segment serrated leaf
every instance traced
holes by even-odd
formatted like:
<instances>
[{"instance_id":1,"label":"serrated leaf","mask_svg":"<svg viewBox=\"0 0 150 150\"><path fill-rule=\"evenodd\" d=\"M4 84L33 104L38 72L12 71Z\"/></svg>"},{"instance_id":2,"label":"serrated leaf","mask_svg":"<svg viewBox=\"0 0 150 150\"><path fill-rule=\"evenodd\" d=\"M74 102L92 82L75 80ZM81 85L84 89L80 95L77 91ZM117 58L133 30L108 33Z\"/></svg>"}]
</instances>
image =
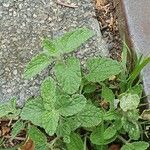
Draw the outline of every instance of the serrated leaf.
<instances>
[{"instance_id":1,"label":"serrated leaf","mask_svg":"<svg viewBox=\"0 0 150 150\"><path fill-rule=\"evenodd\" d=\"M88 29L89 28L79 28L75 30L74 31L68 32L61 37L57 38L54 42L55 42L55 45L57 45L57 50L58 48L61 54L68 53L69 53L73 51L79 47L79 46L85 42L94 35L94 32L93 31Z\"/></svg>"},{"instance_id":2,"label":"serrated leaf","mask_svg":"<svg viewBox=\"0 0 150 150\"><path fill-rule=\"evenodd\" d=\"M149 148L149 143L143 141L140 141L136 142L128 143L121 148L121 150L147 150L148 146Z\"/></svg>"},{"instance_id":3,"label":"serrated leaf","mask_svg":"<svg viewBox=\"0 0 150 150\"><path fill-rule=\"evenodd\" d=\"M135 149L136 150L147 150L148 146L149 148L149 143L147 142L141 141L137 141L139 142L133 142L132 145L134 145Z\"/></svg>"},{"instance_id":4,"label":"serrated leaf","mask_svg":"<svg viewBox=\"0 0 150 150\"><path fill-rule=\"evenodd\" d=\"M98 125L102 120L102 118L103 114L101 110L93 105L89 104L87 104L82 110L81 112L77 114L77 118L81 124L81 126L86 127L92 127Z\"/></svg>"},{"instance_id":5,"label":"serrated leaf","mask_svg":"<svg viewBox=\"0 0 150 150\"><path fill-rule=\"evenodd\" d=\"M62 36L57 38L57 39L51 41L47 39L46 39L43 41L44 51L46 50L47 51L46 53L51 56L57 56L61 55L65 53L69 53L75 50L82 44L85 42L94 35L94 32L93 31L88 29L89 28L78 28L78 29L66 33Z\"/></svg>"},{"instance_id":6,"label":"serrated leaf","mask_svg":"<svg viewBox=\"0 0 150 150\"><path fill-rule=\"evenodd\" d=\"M117 131L114 126L112 126L108 127L104 132L104 136L103 134L104 137L104 140L108 140L112 138L116 135Z\"/></svg>"},{"instance_id":7,"label":"serrated leaf","mask_svg":"<svg viewBox=\"0 0 150 150\"><path fill-rule=\"evenodd\" d=\"M130 144L132 143L128 143L122 147L121 150L136 150L134 146L135 145Z\"/></svg>"},{"instance_id":8,"label":"serrated leaf","mask_svg":"<svg viewBox=\"0 0 150 150\"><path fill-rule=\"evenodd\" d=\"M106 130L105 137L104 136L104 128L102 124L98 126L97 126L95 130L94 129L90 136L90 139L93 144L100 145L105 145L109 143L110 143L116 139L116 137L115 132L113 137L112 135L114 134L108 133L111 135L109 139L109 134L107 137L106 135L107 131Z\"/></svg>"},{"instance_id":9,"label":"serrated leaf","mask_svg":"<svg viewBox=\"0 0 150 150\"><path fill-rule=\"evenodd\" d=\"M144 110L141 115L141 118L145 120L150 120L150 109L146 110Z\"/></svg>"},{"instance_id":10,"label":"serrated leaf","mask_svg":"<svg viewBox=\"0 0 150 150\"><path fill-rule=\"evenodd\" d=\"M49 77L47 78L43 81L43 82L41 86L41 95L43 99L43 103L46 110L52 110L54 108L54 104L56 100L56 85L54 80L50 77Z\"/></svg>"},{"instance_id":11,"label":"serrated leaf","mask_svg":"<svg viewBox=\"0 0 150 150\"><path fill-rule=\"evenodd\" d=\"M107 101L111 103L114 101L115 97L114 92L113 94L112 90L105 86L103 86L102 89L102 95L101 93L102 98L103 98Z\"/></svg>"},{"instance_id":12,"label":"serrated leaf","mask_svg":"<svg viewBox=\"0 0 150 150\"><path fill-rule=\"evenodd\" d=\"M50 40L47 38L42 41L42 42L44 53L48 55L49 56L58 56L60 52L61 49L58 49L56 44L55 46L56 43L52 40Z\"/></svg>"},{"instance_id":13,"label":"serrated leaf","mask_svg":"<svg viewBox=\"0 0 150 150\"><path fill-rule=\"evenodd\" d=\"M114 120L119 118L118 113L117 115L116 111L110 111L112 110L105 112L103 118L105 121L109 121Z\"/></svg>"},{"instance_id":14,"label":"serrated leaf","mask_svg":"<svg viewBox=\"0 0 150 150\"><path fill-rule=\"evenodd\" d=\"M142 96L143 88L144 87L140 84L138 85L133 86L130 90L129 88L129 93L133 94L137 94L140 98Z\"/></svg>"},{"instance_id":15,"label":"serrated leaf","mask_svg":"<svg viewBox=\"0 0 150 150\"><path fill-rule=\"evenodd\" d=\"M47 150L47 138L46 137L40 130L33 126L31 126L28 132L28 135L31 140L32 138L32 142L33 141L35 145L35 149L38 150Z\"/></svg>"},{"instance_id":16,"label":"serrated leaf","mask_svg":"<svg viewBox=\"0 0 150 150\"><path fill-rule=\"evenodd\" d=\"M25 126L23 122L24 121L19 120L14 124L13 125L13 129L12 127L11 136L12 134L11 140L13 140L17 135L24 127Z\"/></svg>"},{"instance_id":17,"label":"serrated leaf","mask_svg":"<svg viewBox=\"0 0 150 150\"><path fill-rule=\"evenodd\" d=\"M114 104L115 96L112 90L108 88L108 87L104 85L103 87L102 85L102 91L101 95L103 99L104 97L104 100L110 103L110 109L114 109Z\"/></svg>"},{"instance_id":18,"label":"serrated leaf","mask_svg":"<svg viewBox=\"0 0 150 150\"><path fill-rule=\"evenodd\" d=\"M42 126L42 115L45 110L42 100L42 98L37 98L35 99L31 99L28 101L26 103L22 110L21 114L21 118L24 120L28 120L32 122L34 124L40 126Z\"/></svg>"},{"instance_id":19,"label":"serrated leaf","mask_svg":"<svg viewBox=\"0 0 150 150\"><path fill-rule=\"evenodd\" d=\"M60 97L57 103L58 106L56 106L60 108L58 110L62 116L70 116L75 114L79 112L85 107L86 103L86 99L83 95L75 94L76 95L72 95L72 97L63 95Z\"/></svg>"},{"instance_id":20,"label":"serrated leaf","mask_svg":"<svg viewBox=\"0 0 150 150\"><path fill-rule=\"evenodd\" d=\"M68 58L65 62L66 63L60 63L56 64L55 69L55 71L56 77L60 86L62 87L63 91L69 94L73 94L73 93L77 92L77 91L79 88L81 81L81 71L80 64L79 60L73 57Z\"/></svg>"},{"instance_id":21,"label":"serrated leaf","mask_svg":"<svg viewBox=\"0 0 150 150\"><path fill-rule=\"evenodd\" d=\"M89 71L89 74L87 76L87 80L93 82L98 82L103 81L111 77L111 76L119 74L122 70L121 68L121 64L115 60L114 60L107 58L92 58L94 59L89 59L87 63L87 67Z\"/></svg>"},{"instance_id":22,"label":"serrated leaf","mask_svg":"<svg viewBox=\"0 0 150 150\"><path fill-rule=\"evenodd\" d=\"M76 116L74 116L72 117L66 118L66 124L68 124L70 126L71 130L71 131L75 131L76 129L80 127L81 123L77 120Z\"/></svg>"},{"instance_id":23,"label":"serrated leaf","mask_svg":"<svg viewBox=\"0 0 150 150\"><path fill-rule=\"evenodd\" d=\"M121 121L122 121L122 123L124 130L128 133L130 138L136 140L138 140L140 137L140 129L137 123L136 122L132 122L123 117Z\"/></svg>"},{"instance_id":24,"label":"serrated leaf","mask_svg":"<svg viewBox=\"0 0 150 150\"><path fill-rule=\"evenodd\" d=\"M17 112L16 105L16 99L11 99L11 100L5 103L1 103L0 106L0 118L5 116L11 113L14 114Z\"/></svg>"},{"instance_id":25,"label":"serrated leaf","mask_svg":"<svg viewBox=\"0 0 150 150\"><path fill-rule=\"evenodd\" d=\"M120 106L123 111L133 110L137 108L140 102L140 97L136 94L126 93L128 94L125 94L121 97L120 102Z\"/></svg>"},{"instance_id":26,"label":"serrated leaf","mask_svg":"<svg viewBox=\"0 0 150 150\"><path fill-rule=\"evenodd\" d=\"M42 126L45 130L47 133L48 134L51 136L55 133L57 128L59 119L59 115L58 111L54 110L50 111L45 111L42 115Z\"/></svg>"},{"instance_id":27,"label":"serrated leaf","mask_svg":"<svg viewBox=\"0 0 150 150\"><path fill-rule=\"evenodd\" d=\"M95 84L88 84L86 85L85 85L83 89L83 93L90 93L94 92L97 88L97 85Z\"/></svg>"},{"instance_id":28,"label":"serrated leaf","mask_svg":"<svg viewBox=\"0 0 150 150\"><path fill-rule=\"evenodd\" d=\"M82 140L80 136L78 134L74 133L73 132L70 136L70 143L68 143L66 144L67 148L67 150L83 150L84 149L84 145Z\"/></svg>"},{"instance_id":29,"label":"serrated leaf","mask_svg":"<svg viewBox=\"0 0 150 150\"><path fill-rule=\"evenodd\" d=\"M70 137L71 129L68 123L67 125L67 122L61 122L60 124L59 122L56 132L57 136L63 137L63 139L65 143L69 143L70 141Z\"/></svg>"},{"instance_id":30,"label":"serrated leaf","mask_svg":"<svg viewBox=\"0 0 150 150\"><path fill-rule=\"evenodd\" d=\"M49 65L52 61L47 55L43 54L39 54L34 57L32 59L27 65L24 72L24 77L25 79L29 79L41 72L41 71Z\"/></svg>"}]
</instances>

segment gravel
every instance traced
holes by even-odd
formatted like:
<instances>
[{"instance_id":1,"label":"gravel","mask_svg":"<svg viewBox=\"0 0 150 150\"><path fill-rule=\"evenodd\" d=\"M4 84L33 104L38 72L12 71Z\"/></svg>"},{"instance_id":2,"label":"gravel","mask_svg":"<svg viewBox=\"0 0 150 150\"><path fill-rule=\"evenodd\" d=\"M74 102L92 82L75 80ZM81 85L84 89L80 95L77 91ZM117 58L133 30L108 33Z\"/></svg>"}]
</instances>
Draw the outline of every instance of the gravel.
<instances>
[{"instance_id":1,"label":"gravel","mask_svg":"<svg viewBox=\"0 0 150 150\"><path fill-rule=\"evenodd\" d=\"M54 0L40 0L36 1L32 0L0 0L0 102L4 102L9 100L13 97L16 97L19 105L22 105L29 97L38 95L41 82L49 73L48 69L44 70L41 74L30 80L31 81L24 80L22 76L24 68L27 62L35 55L42 50L41 45L41 38L44 37L54 38L61 35L67 31L71 30L77 27L81 27L85 26L95 30L95 32L98 34L86 44L76 51L76 56L80 59L83 64L88 57L97 56L108 55L107 46L102 38L98 23L95 17L95 13L94 4L89 0L75 0L69 1L78 5L78 8L70 8L61 6L56 4Z\"/></svg>"}]
</instances>

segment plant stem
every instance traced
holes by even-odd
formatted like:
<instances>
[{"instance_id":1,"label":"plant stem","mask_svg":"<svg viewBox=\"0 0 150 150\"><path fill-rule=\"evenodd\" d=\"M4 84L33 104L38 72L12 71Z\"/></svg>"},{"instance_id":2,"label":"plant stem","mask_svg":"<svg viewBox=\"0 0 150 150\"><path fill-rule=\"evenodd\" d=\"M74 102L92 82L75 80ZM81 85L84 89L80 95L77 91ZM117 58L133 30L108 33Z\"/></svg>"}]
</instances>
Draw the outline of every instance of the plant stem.
<instances>
[{"instance_id":1,"label":"plant stem","mask_svg":"<svg viewBox=\"0 0 150 150\"><path fill-rule=\"evenodd\" d=\"M119 135L118 135L118 139L119 139L125 144L129 142L121 136Z\"/></svg>"},{"instance_id":2,"label":"plant stem","mask_svg":"<svg viewBox=\"0 0 150 150\"><path fill-rule=\"evenodd\" d=\"M50 143L49 145L48 143L49 148L52 149L53 149L53 146L55 143L59 138L60 137L57 137L53 139Z\"/></svg>"}]
</instances>

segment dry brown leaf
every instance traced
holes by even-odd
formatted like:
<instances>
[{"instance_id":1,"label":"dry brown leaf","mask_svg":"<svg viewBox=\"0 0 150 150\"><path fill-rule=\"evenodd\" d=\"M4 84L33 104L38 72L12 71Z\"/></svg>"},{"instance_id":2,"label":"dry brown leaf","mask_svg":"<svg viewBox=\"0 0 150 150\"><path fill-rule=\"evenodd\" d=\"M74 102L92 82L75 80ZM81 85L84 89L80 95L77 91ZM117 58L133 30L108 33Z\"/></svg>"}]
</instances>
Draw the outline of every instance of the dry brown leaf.
<instances>
[{"instance_id":1,"label":"dry brown leaf","mask_svg":"<svg viewBox=\"0 0 150 150\"><path fill-rule=\"evenodd\" d=\"M106 0L96 0L96 7L106 6L105 5L109 2Z\"/></svg>"},{"instance_id":2,"label":"dry brown leaf","mask_svg":"<svg viewBox=\"0 0 150 150\"><path fill-rule=\"evenodd\" d=\"M4 126L1 127L1 131L2 133L1 132L2 136L7 135L10 131L10 127Z\"/></svg>"},{"instance_id":3,"label":"dry brown leaf","mask_svg":"<svg viewBox=\"0 0 150 150\"><path fill-rule=\"evenodd\" d=\"M33 141L30 139L28 139L25 143L25 144L21 146L18 150L35 150L35 147Z\"/></svg>"}]
</instances>

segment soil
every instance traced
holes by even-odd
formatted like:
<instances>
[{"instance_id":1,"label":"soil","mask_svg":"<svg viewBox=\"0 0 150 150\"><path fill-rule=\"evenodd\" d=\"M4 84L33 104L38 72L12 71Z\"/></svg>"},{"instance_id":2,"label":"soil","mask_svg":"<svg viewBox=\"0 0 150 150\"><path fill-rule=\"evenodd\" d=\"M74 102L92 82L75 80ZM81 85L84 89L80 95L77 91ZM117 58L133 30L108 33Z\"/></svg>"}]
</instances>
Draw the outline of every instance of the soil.
<instances>
[{"instance_id":1,"label":"soil","mask_svg":"<svg viewBox=\"0 0 150 150\"><path fill-rule=\"evenodd\" d=\"M96 8L96 15L97 19L99 22L100 27L103 37L106 41L107 42L110 55L110 57L114 59L119 60L121 59L121 52L122 44L121 39L119 33L117 18L116 13L116 6L114 6L113 0L95 0Z\"/></svg>"}]
</instances>

